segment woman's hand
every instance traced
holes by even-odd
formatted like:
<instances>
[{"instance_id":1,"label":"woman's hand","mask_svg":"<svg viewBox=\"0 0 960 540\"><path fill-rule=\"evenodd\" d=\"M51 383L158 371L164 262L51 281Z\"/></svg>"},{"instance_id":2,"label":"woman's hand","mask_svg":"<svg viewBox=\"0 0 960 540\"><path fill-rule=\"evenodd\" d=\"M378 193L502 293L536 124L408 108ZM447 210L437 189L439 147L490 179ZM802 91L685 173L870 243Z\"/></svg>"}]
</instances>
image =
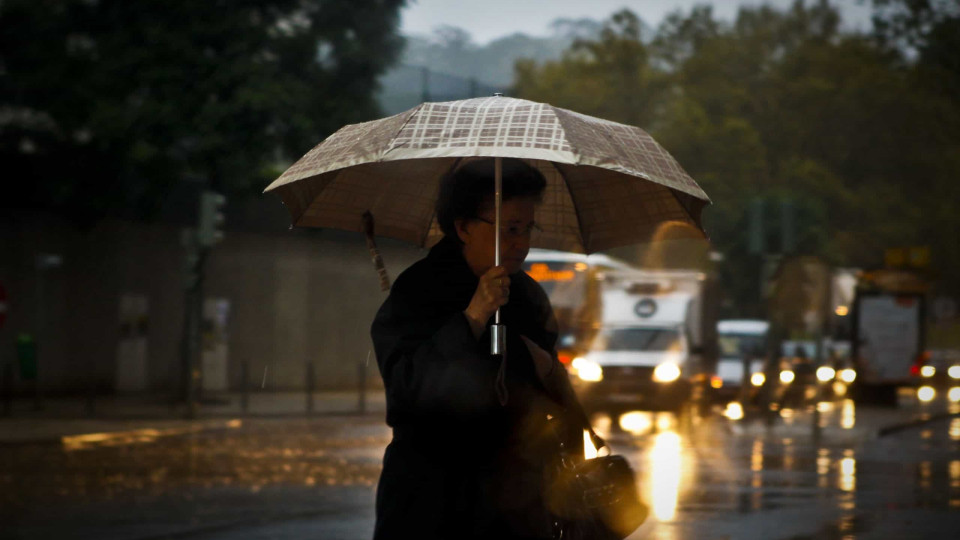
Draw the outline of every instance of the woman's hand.
<instances>
[{"instance_id":1,"label":"woman's hand","mask_svg":"<svg viewBox=\"0 0 960 540\"><path fill-rule=\"evenodd\" d=\"M469 304L464 313L470 323L474 336L478 339L482 335L487 322L497 309L508 302L509 296L510 279L504 266L495 266L482 275L477 288Z\"/></svg>"}]
</instances>

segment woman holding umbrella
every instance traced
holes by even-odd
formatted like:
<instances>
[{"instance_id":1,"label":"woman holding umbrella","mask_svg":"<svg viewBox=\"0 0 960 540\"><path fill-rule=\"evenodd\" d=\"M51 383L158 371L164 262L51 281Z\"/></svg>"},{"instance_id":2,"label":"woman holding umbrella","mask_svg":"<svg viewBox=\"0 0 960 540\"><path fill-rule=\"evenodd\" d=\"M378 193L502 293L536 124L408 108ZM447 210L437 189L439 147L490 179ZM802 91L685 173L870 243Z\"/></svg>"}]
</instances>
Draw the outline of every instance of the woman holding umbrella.
<instances>
[{"instance_id":1,"label":"woman holding umbrella","mask_svg":"<svg viewBox=\"0 0 960 540\"><path fill-rule=\"evenodd\" d=\"M537 283L520 269L535 231L534 212L547 183L539 171L518 159L502 160L501 265L495 266L494 158L466 160L442 181L436 211L444 237L425 257L399 276L373 322L372 335L387 398L387 423L393 428L394 438L387 448L377 494L375 539L520 538L553 538L554 524L544 500L544 483L557 453L557 435L548 424L548 415L566 419L559 434L569 448L582 447L581 429L588 422L554 350L557 328L548 299ZM491 355L488 322L498 310L508 331L504 355Z\"/></svg>"}]
</instances>

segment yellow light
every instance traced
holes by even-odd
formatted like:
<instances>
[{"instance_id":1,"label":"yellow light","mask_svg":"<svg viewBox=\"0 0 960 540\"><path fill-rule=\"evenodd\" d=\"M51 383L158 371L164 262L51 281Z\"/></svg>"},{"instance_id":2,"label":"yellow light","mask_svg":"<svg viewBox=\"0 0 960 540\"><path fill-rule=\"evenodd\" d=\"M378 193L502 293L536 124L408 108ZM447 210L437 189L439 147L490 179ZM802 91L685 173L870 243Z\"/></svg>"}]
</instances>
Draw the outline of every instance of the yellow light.
<instances>
[{"instance_id":1,"label":"yellow light","mask_svg":"<svg viewBox=\"0 0 960 540\"><path fill-rule=\"evenodd\" d=\"M926 365L921 367L921 375L928 378L934 376L936 372L936 368L934 366Z\"/></svg>"},{"instance_id":2,"label":"yellow light","mask_svg":"<svg viewBox=\"0 0 960 540\"><path fill-rule=\"evenodd\" d=\"M680 436L674 432L661 432L653 436L653 445L649 454L649 483L647 497L651 504L651 510L654 517L659 521L664 522L673 520L676 516L680 487L683 455Z\"/></svg>"},{"instance_id":3,"label":"yellow light","mask_svg":"<svg viewBox=\"0 0 960 540\"><path fill-rule=\"evenodd\" d=\"M844 396L847 391L847 386L843 382L835 381L832 385L833 392L838 396Z\"/></svg>"},{"instance_id":4,"label":"yellow light","mask_svg":"<svg viewBox=\"0 0 960 540\"><path fill-rule=\"evenodd\" d=\"M849 399L844 399L841 411L841 427L844 429L850 429L854 427L855 423L855 405L853 400Z\"/></svg>"},{"instance_id":5,"label":"yellow light","mask_svg":"<svg viewBox=\"0 0 960 540\"><path fill-rule=\"evenodd\" d=\"M936 393L933 387L927 386L921 386L917 391L917 396L919 400L924 402L928 402L932 401L935 397Z\"/></svg>"},{"instance_id":6,"label":"yellow light","mask_svg":"<svg viewBox=\"0 0 960 540\"><path fill-rule=\"evenodd\" d=\"M602 367L597 363L578 356L572 361L572 365L576 370L577 374L582 380L590 382L600 382L603 378Z\"/></svg>"},{"instance_id":7,"label":"yellow light","mask_svg":"<svg viewBox=\"0 0 960 540\"><path fill-rule=\"evenodd\" d=\"M719 389L723 387L723 381L720 377L714 376L712 377L711 378L711 387L715 389Z\"/></svg>"},{"instance_id":8,"label":"yellow light","mask_svg":"<svg viewBox=\"0 0 960 540\"><path fill-rule=\"evenodd\" d=\"M758 387L763 385L765 381L765 375L759 372L752 374L751 379L751 384Z\"/></svg>"},{"instance_id":9,"label":"yellow light","mask_svg":"<svg viewBox=\"0 0 960 540\"><path fill-rule=\"evenodd\" d=\"M785 384L789 384L793 382L795 378L794 372L790 370L785 370L780 372L780 378L781 382Z\"/></svg>"},{"instance_id":10,"label":"yellow light","mask_svg":"<svg viewBox=\"0 0 960 540\"><path fill-rule=\"evenodd\" d=\"M836 315L842 317L847 316L849 312L849 308L847 306L841 305L836 307L835 312Z\"/></svg>"},{"instance_id":11,"label":"yellow light","mask_svg":"<svg viewBox=\"0 0 960 540\"><path fill-rule=\"evenodd\" d=\"M574 267L576 271L581 272L586 271L588 267L587 263L577 262Z\"/></svg>"},{"instance_id":12,"label":"yellow light","mask_svg":"<svg viewBox=\"0 0 960 540\"><path fill-rule=\"evenodd\" d=\"M727 404L726 408L723 414L730 420L739 420L743 418L744 414L742 406L739 402L734 401Z\"/></svg>"},{"instance_id":13,"label":"yellow light","mask_svg":"<svg viewBox=\"0 0 960 540\"><path fill-rule=\"evenodd\" d=\"M955 403L960 402L960 387L954 387L949 390L948 395L948 401Z\"/></svg>"},{"instance_id":14,"label":"yellow light","mask_svg":"<svg viewBox=\"0 0 960 540\"><path fill-rule=\"evenodd\" d=\"M588 430L583 430L584 450L584 459L592 459L597 457L598 453L597 449L594 445Z\"/></svg>"},{"instance_id":15,"label":"yellow light","mask_svg":"<svg viewBox=\"0 0 960 540\"><path fill-rule=\"evenodd\" d=\"M855 488L856 462L854 458L850 457L846 457L840 460L840 471L839 486L842 491L853 491Z\"/></svg>"},{"instance_id":16,"label":"yellow light","mask_svg":"<svg viewBox=\"0 0 960 540\"><path fill-rule=\"evenodd\" d=\"M664 383L672 382L679 378L681 372L679 367L675 364L671 362L665 362L658 365L655 369L653 375L654 381Z\"/></svg>"},{"instance_id":17,"label":"yellow light","mask_svg":"<svg viewBox=\"0 0 960 540\"><path fill-rule=\"evenodd\" d=\"M572 281L576 273L572 270L551 270L547 264L543 263L533 263L527 273L535 280L539 282L551 282L555 281L559 282Z\"/></svg>"},{"instance_id":18,"label":"yellow light","mask_svg":"<svg viewBox=\"0 0 960 540\"><path fill-rule=\"evenodd\" d=\"M848 383L852 383L856 378L856 371L853 369L847 368L839 371L839 376L842 381Z\"/></svg>"},{"instance_id":19,"label":"yellow light","mask_svg":"<svg viewBox=\"0 0 960 540\"><path fill-rule=\"evenodd\" d=\"M652 426L652 422L650 418L650 413L637 411L633 411L624 414L619 417L619 425L623 430L636 435L642 434L648 431Z\"/></svg>"},{"instance_id":20,"label":"yellow light","mask_svg":"<svg viewBox=\"0 0 960 540\"><path fill-rule=\"evenodd\" d=\"M822 366L817 369L816 374L818 380L822 382L827 382L831 380L835 377L836 373L834 369L828 366Z\"/></svg>"},{"instance_id":21,"label":"yellow light","mask_svg":"<svg viewBox=\"0 0 960 540\"><path fill-rule=\"evenodd\" d=\"M960 365L952 365L948 370L948 374L951 378L956 379L960 379Z\"/></svg>"}]
</instances>

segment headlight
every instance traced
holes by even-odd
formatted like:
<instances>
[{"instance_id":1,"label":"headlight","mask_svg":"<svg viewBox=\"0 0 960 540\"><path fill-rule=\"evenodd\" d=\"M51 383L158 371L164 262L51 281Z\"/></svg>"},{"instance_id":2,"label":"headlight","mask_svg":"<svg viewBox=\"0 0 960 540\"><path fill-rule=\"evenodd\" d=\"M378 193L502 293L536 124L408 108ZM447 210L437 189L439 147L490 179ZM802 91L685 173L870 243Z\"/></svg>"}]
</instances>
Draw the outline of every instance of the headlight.
<instances>
[{"instance_id":1,"label":"headlight","mask_svg":"<svg viewBox=\"0 0 960 540\"><path fill-rule=\"evenodd\" d=\"M782 383L787 384L792 383L795 378L795 373L791 370L784 370L780 372L780 379Z\"/></svg>"},{"instance_id":2,"label":"headlight","mask_svg":"<svg viewBox=\"0 0 960 540\"><path fill-rule=\"evenodd\" d=\"M679 367L675 364L670 362L666 362L658 365L655 369L653 375L654 382L668 383L674 381L679 378L681 372Z\"/></svg>"},{"instance_id":3,"label":"headlight","mask_svg":"<svg viewBox=\"0 0 960 540\"><path fill-rule=\"evenodd\" d=\"M929 378L934 376L936 372L936 368L934 366L926 365L922 366L920 372L923 377Z\"/></svg>"},{"instance_id":4,"label":"headlight","mask_svg":"<svg viewBox=\"0 0 960 540\"><path fill-rule=\"evenodd\" d=\"M822 382L828 382L834 378L836 374L835 370L833 368L826 366L822 366L817 369L816 374L818 380Z\"/></svg>"},{"instance_id":5,"label":"headlight","mask_svg":"<svg viewBox=\"0 0 960 540\"><path fill-rule=\"evenodd\" d=\"M672 362L665 362L653 369L653 380L660 382L672 382L676 380L680 377L680 368Z\"/></svg>"},{"instance_id":6,"label":"headlight","mask_svg":"<svg viewBox=\"0 0 960 540\"><path fill-rule=\"evenodd\" d=\"M948 374L951 378L956 379L960 379L960 365L952 365L948 370Z\"/></svg>"},{"instance_id":7,"label":"headlight","mask_svg":"<svg viewBox=\"0 0 960 540\"><path fill-rule=\"evenodd\" d=\"M839 373L839 377L843 382L848 383L852 383L856 378L856 370L848 368L840 371Z\"/></svg>"},{"instance_id":8,"label":"headlight","mask_svg":"<svg viewBox=\"0 0 960 540\"><path fill-rule=\"evenodd\" d=\"M930 386L923 386L917 389L917 396L920 401L925 402L930 402L935 398L936 394L935 390Z\"/></svg>"},{"instance_id":9,"label":"headlight","mask_svg":"<svg viewBox=\"0 0 960 540\"><path fill-rule=\"evenodd\" d=\"M599 364L581 357L577 357L572 361L572 365L580 379L584 381L593 382L601 381L603 377L602 368Z\"/></svg>"},{"instance_id":10,"label":"headlight","mask_svg":"<svg viewBox=\"0 0 960 540\"><path fill-rule=\"evenodd\" d=\"M757 372L751 375L751 384L758 387L763 385L765 381L765 374Z\"/></svg>"},{"instance_id":11,"label":"headlight","mask_svg":"<svg viewBox=\"0 0 960 540\"><path fill-rule=\"evenodd\" d=\"M742 406L739 402L734 401L727 404L726 408L723 414L730 420L739 420L743 418L744 414Z\"/></svg>"}]
</instances>

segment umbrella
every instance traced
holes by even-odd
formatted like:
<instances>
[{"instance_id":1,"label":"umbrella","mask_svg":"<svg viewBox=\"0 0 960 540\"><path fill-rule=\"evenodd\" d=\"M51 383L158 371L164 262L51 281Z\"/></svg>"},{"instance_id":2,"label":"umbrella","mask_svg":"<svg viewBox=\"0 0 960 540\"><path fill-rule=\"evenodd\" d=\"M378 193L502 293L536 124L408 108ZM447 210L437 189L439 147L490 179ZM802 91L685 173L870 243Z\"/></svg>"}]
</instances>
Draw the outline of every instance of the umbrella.
<instances>
[{"instance_id":1,"label":"umbrella","mask_svg":"<svg viewBox=\"0 0 960 540\"><path fill-rule=\"evenodd\" d=\"M672 157L648 134L639 128L592 117L550 105L500 96L446 102L424 103L400 114L377 120L345 126L305 154L264 190L277 193L289 210L294 226L365 231L363 215L369 211L376 219L378 234L428 247L442 236L433 211L440 180L465 157L523 158L539 169L548 182L543 202L537 210L536 221L542 230L533 247L588 253L651 240L664 228L671 228L671 237L702 237L701 212L710 199ZM499 229L498 225L496 259L499 265ZM499 199L497 195L497 221L499 226ZM496 194L499 190L499 158Z\"/></svg>"}]
</instances>

